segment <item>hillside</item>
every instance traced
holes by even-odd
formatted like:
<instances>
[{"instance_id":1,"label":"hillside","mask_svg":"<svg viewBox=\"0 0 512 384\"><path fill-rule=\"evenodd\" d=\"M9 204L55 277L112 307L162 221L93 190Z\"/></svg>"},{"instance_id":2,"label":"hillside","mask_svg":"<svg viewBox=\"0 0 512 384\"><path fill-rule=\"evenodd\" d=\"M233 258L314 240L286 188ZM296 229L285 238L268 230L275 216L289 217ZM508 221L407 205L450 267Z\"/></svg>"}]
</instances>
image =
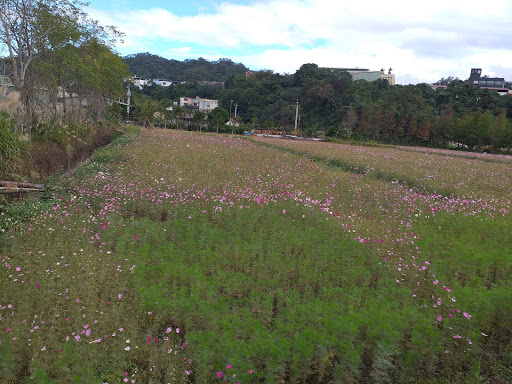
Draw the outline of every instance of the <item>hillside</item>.
<instances>
[{"instance_id":1,"label":"hillside","mask_svg":"<svg viewBox=\"0 0 512 384\"><path fill-rule=\"evenodd\" d=\"M138 54L129 55L124 58L129 67L130 72L134 75L147 78L158 79L162 78L174 80L187 81L225 81L228 76L242 74L249 70L247 67L240 63L234 63L231 59L222 58L216 61L209 61L203 58L195 59L188 59L184 61L180 61L172 59L168 59L148 53L136 53Z\"/></svg>"}]
</instances>

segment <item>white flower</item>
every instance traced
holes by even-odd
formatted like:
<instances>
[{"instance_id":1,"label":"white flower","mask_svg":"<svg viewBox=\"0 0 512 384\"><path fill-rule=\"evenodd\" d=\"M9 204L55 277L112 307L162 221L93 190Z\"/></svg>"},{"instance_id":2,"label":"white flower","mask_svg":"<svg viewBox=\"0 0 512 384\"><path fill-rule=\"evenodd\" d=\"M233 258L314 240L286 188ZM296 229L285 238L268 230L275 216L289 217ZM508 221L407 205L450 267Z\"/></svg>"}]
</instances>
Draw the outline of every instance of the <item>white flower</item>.
<instances>
[{"instance_id":1,"label":"white flower","mask_svg":"<svg viewBox=\"0 0 512 384\"><path fill-rule=\"evenodd\" d=\"M131 347L130 349L130 346L126 346L128 347L124 348L125 351L130 351Z\"/></svg>"}]
</instances>

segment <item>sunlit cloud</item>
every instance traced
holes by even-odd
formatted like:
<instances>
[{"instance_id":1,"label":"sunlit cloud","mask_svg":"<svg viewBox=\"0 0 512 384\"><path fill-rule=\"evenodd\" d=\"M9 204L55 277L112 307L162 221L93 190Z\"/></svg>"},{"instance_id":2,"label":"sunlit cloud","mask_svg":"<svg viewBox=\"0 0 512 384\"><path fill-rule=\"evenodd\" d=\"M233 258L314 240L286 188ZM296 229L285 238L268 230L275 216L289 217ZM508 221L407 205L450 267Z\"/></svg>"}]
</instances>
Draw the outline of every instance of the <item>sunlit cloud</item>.
<instances>
[{"instance_id":1,"label":"sunlit cloud","mask_svg":"<svg viewBox=\"0 0 512 384\"><path fill-rule=\"evenodd\" d=\"M106 24L114 24L126 33L125 41L117 47L121 54L150 52L172 58L191 54L190 58L199 57L229 57L254 69L266 68L281 72L294 73L303 63L314 62L322 66L343 67L367 67L372 70L393 67L399 83L431 81L450 75L466 78L471 67L481 67L490 75L506 75L492 72L499 68L495 59L509 57L512 51L508 43L512 30L510 19L512 15L511 2L504 0L493 1L492 8L473 0L432 0L428 2L414 2L403 0L384 2L372 0L362 3L325 0L270 0L239 4L233 1L214 4L210 3L200 6L196 0L196 13L182 16L175 8L165 7L143 9L143 4L138 3L138 9L127 9L123 12L99 11L90 7L91 16Z\"/></svg>"}]
</instances>

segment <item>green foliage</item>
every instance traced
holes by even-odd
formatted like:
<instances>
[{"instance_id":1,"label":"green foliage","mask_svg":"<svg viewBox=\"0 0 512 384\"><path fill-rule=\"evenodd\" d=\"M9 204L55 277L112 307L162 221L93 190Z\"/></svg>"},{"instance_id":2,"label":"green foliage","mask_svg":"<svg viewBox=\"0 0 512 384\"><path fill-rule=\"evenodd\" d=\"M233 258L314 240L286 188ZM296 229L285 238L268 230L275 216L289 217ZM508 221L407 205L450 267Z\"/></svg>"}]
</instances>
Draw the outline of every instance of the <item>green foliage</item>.
<instances>
[{"instance_id":1,"label":"green foliage","mask_svg":"<svg viewBox=\"0 0 512 384\"><path fill-rule=\"evenodd\" d=\"M208 118L212 125L215 126L217 133L219 132L219 126L224 125L229 119L229 115L228 111L223 108L219 107L217 107L211 111L208 115Z\"/></svg>"},{"instance_id":2,"label":"green foliage","mask_svg":"<svg viewBox=\"0 0 512 384\"><path fill-rule=\"evenodd\" d=\"M148 53L137 53L139 54L129 55L123 59L128 64L130 72L138 76L153 79L168 79L180 81L224 81L231 75L244 74L249 69L240 63L235 63L229 59L220 59L216 61L209 61L202 58L179 61L171 59L166 59L159 56ZM196 94L191 96L197 96Z\"/></svg>"},{"instance_id":3,"label":"green foliage","mask_svg":"<svg viewBox=\"0 0 512 384\"><path fill-rule=\"evenodd\" d=\"M68 130L64 127L50 120L41 124L36 131L33 136L34 140L46 141L50 142L55 143L64 148L68 147L70 143L70 139Z\"/></svg>"},{"instance_id":4,"label":"green foliage","mask_svg":"<svg viewBox=\"0 0 512 384\"><path fill-rule=\"evenodd\" d=\"M316 126L319 131L329 131L327 136L352 140L354 133L357 140L376 140L385 142L441 146L446 147L452 142L458 143L460 147L479 148L491 145L503 149L510 148L512 139L505 120L501 117L500 123L492 124L501 110L506 109L504 117L510 118L512 106L508 97L500 97L492 90L484 89L450 78L440 80L449 84L447 88L434 91L426 84L399 86L391 86L385 81L368 82L363 80L353 82L348 72L332 69L320 68L315 64L305 64L293 74L278 74L271 71L258 71L247 77L243 74L233 74L226 80L224 89L216 87L200 87L195 83L165 87L153 86L145 88L142 92L158 100L165 98L176 100L181 96L199 96L219 99L221 108L232 109L233 101L238 104L238 114L246 124L255 116L259 124L264 126L271 119L284 130L291 129L295 116L295 102L300 99L300 121L308 126ZM148 54L138 54L142 57L153 58ZM467 124L466 115L471 122Z\"/></svg>"},{"instance_id":5,"label":"green foliage","mask_svg":"<svg viewBox=\"0 0 512 384\"><path fill-rule=\"evenodd\" d=\"M148 129L132 144L135 128L127 128L127 133L99 151L39 206L32 200L3 212L13 219L0 237L4 268L0 274L1 310L0 378L20 382L120 382L133 377L139 382L214 382L217 371L246 383L272 382L299 383L460 383L511 380L510 285L512 247L508 212L474 213L482 200L463 212L454 211L470 202L424 192L434 186L406 165L407 188L385 182L399 174L365 164L353 165L355 147L350 148L350 160L298 150L300 145L337 147L330 144L298 141L284 151L225 136ZM416 163L412 152L387 148L384 155L392 162ZM442 173L450 172L455 163L474 168L482 165L450 158ZM424 154L420 158L438 166L443 158ZM312 201L329 195L333 204L324 207ZM256 198L270 197L262 204L244 196L254 189ZM382 148L364 148L367 160ZM446 204L448 209L433 212L432 204ZM472 314L471 320L456 313L456 307ZM489 203L508 197L502 190ZM379 233L389 235L381 243L374 235ZM436 277L447 286L431 284ZM486 173L492 164L483 163ZM441 295L444 305L435 304ZM448 286L455 292L444 294Z\"/></svg>"},{"instance_id":6,"label":"green foliage","mask_svg":"<svg viewBox=\"0 0 512 384\"><path fill-rule=\"evenodd\" d=\"M0 113L0 178L12 178L21 171L24 157L26 154L27 145L18 138L14 133L14 123L10 117L5 113Z\"/></svg>"}]
</instances>

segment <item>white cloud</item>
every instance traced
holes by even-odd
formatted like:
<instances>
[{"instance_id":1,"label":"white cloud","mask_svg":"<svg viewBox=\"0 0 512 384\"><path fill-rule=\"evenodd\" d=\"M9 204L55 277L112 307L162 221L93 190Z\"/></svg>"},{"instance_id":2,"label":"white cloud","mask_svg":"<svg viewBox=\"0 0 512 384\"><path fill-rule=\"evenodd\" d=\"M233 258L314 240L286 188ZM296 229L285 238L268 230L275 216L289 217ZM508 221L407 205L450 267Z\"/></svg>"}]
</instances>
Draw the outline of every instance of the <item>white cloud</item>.
<instances>
[{"instance_id":1,"label":"white cloud","mask_svg":"<svg viewBox=\"0 0 512 384\"><path fill-rule=\"evenodd\" d=\"M431 0L424 2L401 0L383 2L374 0L364 2L321 0L274 0L256 1L248 5L239 5L228 1L209 8L208 13L199 12L194 16L179 16L170 10L162 8L131 10L109 14L91 10L91 15L105 24L114 24L127 34L125 43L118 47L124 53L150 52L183 55L188 53L211 58L212 51L217 52L216 57L229 57L236 61L240 61L252 68L266 68L281 72L293 72L306 62L314 62L322 66L347 67L356 66L376 69L393 67L399 83L431 81L450 75L466 78L472 66L481 67L486 74L505 76L499 73L491 73L512 51L507 49L512 27L509 21L512 15L512 3L507 0L495 0L489 6L476 0ZM160 45L143 43L157 40ZM201 54L199 47L204 47L205 54Z\"/></svg>"}]
</instances>

